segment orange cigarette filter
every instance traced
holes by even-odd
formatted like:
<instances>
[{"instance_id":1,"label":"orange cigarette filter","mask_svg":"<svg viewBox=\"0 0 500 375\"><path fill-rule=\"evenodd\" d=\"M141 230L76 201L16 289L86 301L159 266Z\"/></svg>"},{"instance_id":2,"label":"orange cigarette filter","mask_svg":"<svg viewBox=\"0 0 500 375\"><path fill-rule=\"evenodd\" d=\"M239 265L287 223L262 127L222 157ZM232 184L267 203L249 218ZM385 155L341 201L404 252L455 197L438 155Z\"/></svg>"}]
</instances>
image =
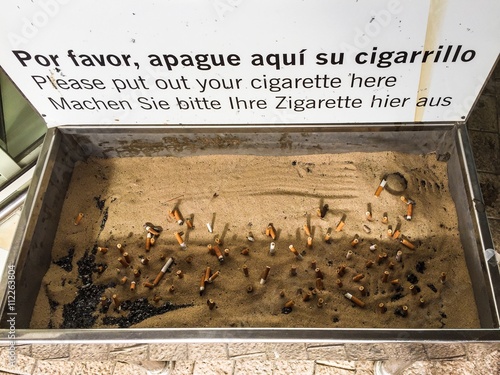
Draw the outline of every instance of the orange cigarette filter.
<instances>
[{"instance_id":1,"label":"orange cigarette filter","mask_svg":"<svg viewBox=\"0 0 500 375\"><path fill-rule=\"evenodd\" d=\"M387 310L387 308L384 303L379 303L378 307L380 312L383 313L385 313Z\"/></svg>"},{"instance_id":2,"label":"orange cigarette filter","mask_svg":"<svg viewBox=\"0 0 500 375\"><path fill-rule=\"evenodd\" d=\"M402 244L408 248L413 250L414 248L415 250L415 246L409 241L405 238L402 238L401 241Z\"/></svg>"},{"instance_id":3,"label":"orange cigarette filter","mask_svg":"<svg viewBox=\"0 0 500 375\"><path fill-rule=\"evenodd\" d=\"M113 294L112 297L113 302L115 306L115 308L118 308L119 307L121 303L117 295L115 294Z\"/></svg>"},{"instance_id":4,"label":"orange cigarette filter","mask_svg":"<svg viewBox=\"0 0 500 375\"><path fill-rule=\"evenodd\" d=\"M375 192L375 196L378 197L379 197L386 184L386 182L385 178L383 178L380 183Z\"/></svg>"},{"instance_id":5,"label":"orange cigarette filter","mask_svg":"<svg viewBox=\"0 0 500 375\"><path fill-rule=\"evenodd\" d=\"M74 221L74 225L77 226L81 221L84 215L84 214L80 212L76 217Z\"/></svg>"},{"instance_id":6,"label":"orange cigarette filter","mask_svg":"<svg viewBox=\"0 0 500 375\"><path fill-rule=\"evenodd\" d=\"M407 205L407 211L406 220L410 221L412 219L413 207L413 203L412 205L411 203Z\"/></svg>"},{"instance_id":7,"label":"orange cigarette filter","mask_svg":"<svg viewBox=\"0 0 500 375\"><path fill-rule=\"evenodd\" d=\"M249 275L248 267L245 265L244 264L242 268L245 276L248 277Z\"/></svg>"},{"instance_id":8,"label":"orange cigarette filter","mask_svg":"<svg viewBox=\"0 0 500 375\"><path fill-rule=\"evenodd\" d=\"M383 224L387 224L388 222L388 216L387 212L384 212L382 218L382 222Z\"/></svg>"},{"instance_id":9,"label":"orange cigarette filter","mask_svg":"<svg viewBox=\"0 0 500 375\"><path fill-rule=\"evenodd\" d=\"M217 271L211 275L208 280L208 283L212 283L220 274L220 271Z\"/></svg>"},{"instance_id":10,"label":"orange cigarette filter","mask_svg":"<svg viewBox=\"0 0 500 375\"><path fill-rule=\"evenodd\" d=\"M312 237L308 237L307 240L307 245L309 248L312 247L313 243L313 239Z\"/></svg>"},{"instance_id":11,"label":"orange cigarette filter","mask_svg":"<svg viewBox=\"0 0 500 375\"><path fill-rule=\"evenodd\" d=\"M356 305L360 307L364 307L365 305L365 303L356 297L349 293L345 293L344 296L348 299L355 303Z\"/></svg>"},{"instance_id":12,"label":"orange cigarette filter","mask_svg":"<svg viewBox=\"0 0 500 375\"><path fill-rule=\"evenodd\" d=\"M335 230L336 232L340 232L343 228L345 224L345 221L341 219L337 225Z\"/></svg>"},{"instance_id":13,"label":"orange cigarette filter","mask_svg":"<svg viewBox=\"0 0 500 375\"><path fill-rule=\"evenodd\" d=\"M150 251L151 245L151 241L152 237L151 233L148 233L146 237L145 248L146 251Z\"/></svg>"},{"instance_id":14,"label":"orange cigarette filter","mask_svg":"<svg viewBox=\"0 0 500 375\"><path fill-rule=\"evenodd\" d=\"M322 278L319 278L319 276L316 280L316 288L319 290L323 290L324 288L324 284Z\"/></svg>"},{"instance_id":15,"label":"orange cigarette filter","mask_svg":"<svg viewBox=\"0 0 500 375\"><path fill-rule=\"evenodd\" d=\"M187 247L179 232L174 232L174 235L178 242L181 247L181 248L185 249Z\"/></svg>"},{"instance_id":16,"label":"orange cigarette filter","mask_svg":"<svg viewBox=\"0 0 500 375\"><path fill-rule=\"evenodd\" d=\"M124 250L123 245L119 243L116 245L116 246L119 251L119 252L123 254Z\"/></svg>"},{"instance_id":17,"label":"orange cigarette filter","mask_svg":"<svg viewBox=\"0 0 500 375\"><path fill-rule=\"evenodd\" d=\"M132 281L130 285L130 291L134 291L136 287L136 282L134 281Z\"/></svg>"},{"instance_id":18,"label":"orange cigarette filter","mask_svg":"<svg viewBox=\"0 0 500 375\"><path fill-rule=\"evenodd\" d=\"M304 226L303 227L305 232L307 236L311 236L311 232L310 228L308 224L304 224Z\"/></svg>"},{"instance_id":19,"label":"orange cigarette filter","mask_svg":"<svg viewBox=\"0 0 500 375\"><path fill-rule=\"evenodd\" d=\"M176 220L179 225L182 225L184 222L184 220L181 214L177 208L173 210L173 212L175 220Z\"/></svg>"},{"instance_id":20,"label":"orange cigarette filter","mask_svg":"<svg viewBox=\"0 0 500 375\"><path fill-rule=\"evenodd\" d=\"M409 204L409 200L404 196L401 196L400 198L403 203L408 204Z\"/></svg>"},{"instance_id":21,"label":"orange cigarette filter","mask_svg":"<svg viewBox=\"0 0 500 375\"><path fill-rule=\"evenodd\" d=\"M272 223L269 223L268 228L267 228L269 232L268 236L269 235L274 241L276 238L276 231Z\"/></svg>"},{"instance_id":22,"label":"orange cigarette filter","mask_svg":"<svg viewBox=\"0 0 500 375\"><path fill-rule=\"evenodd\" d=\"M122 254L124 259L125 259L127 263L131 263L131 259L129 254L127 253L129 252L125 252Z\"/></svg>"},{"instance_id":23,"label":"orange cigarette filter","mask_svg":"<svg viewBox=\"0 0 500 375\"><path fill-rule=\"evenodd\" d=\"M365 277L365 275L363 274L358 274L354 276L352 280L356 282L359 281Z\"/></svg>"},{"instance_id":24,"label":"orange cigarette filter","mask_svg":"<svg viewBox=\"0 0 500 375\"><path fill-rule=\"evenodd\" d=\"M206 281L205 277L205 273L203 273L201 278L200 283L199 290L200 296L202 295L205 289L205 285Z\"/></svg>"},{"instance_id":25,"label":"orange cigarette filter","mask_svg":"<svg viewBox=\"0 0 500 375\"><path fill-rule=\"evenodd\" d=\"M129 265L124 258L120 257L119 259L118 257L118 261L122 264L123 267L128 267Z\"/></svg>"},{"instance_id":26,"label":"orange cigarette filter","mask_svg":"<svg viewBox=\"0 0 500 375\"><path fill-rule=\"evenodd\" d=\"M207 266L205 270L205 276L204 281L207 282L208 282L209 279L211 275L211 268Z\"/></svg>"},{"instance_id":27,"label":"orange cigarette filter","mask_svg":"<svg viewBox=\"0 0 500 375\"><path fill-rule=\"evenodd\" d=\"M352 247L356 247L359 243L359 235L356 234L352 241L351 240L351 245Z\"/></svg>"},{"instance_id":28,"label":"orange cigarette filter","mask_svg":"<svg viewBox=\"0 0 500 375\"><path fill-rule=\"evenodd\" d=\"M368 221L372 221L373 217L372 219L372 210L371 205L369 202L367 205L367 209L365 213L366 218Z\"/></svg>"},{"instance_id":29,"label":"orange cigarette filter","mask_svg":"<svg viewBox=\"0 0 500 375\"><path fill-rule=\"evenodd\" d=\"M299 256L300 255L293 245L289 245L289 248L292 253L297 256Z\"/></svg>"},{"instance_id":30,"label":"orange cigarette filter","mask_svg":"<svg viewBox=\"0 0 500 375\"><path fill-rule=\"evenodd\" d=\"M384 271L382 278L382 282L384 282L384 283L388 281L389 273L388 271Z\"/></svg>"},{"instance_id":31,"label":"orange cigarette filter","mask_svg":"<svg viewBox=\"0 0 500 375\"><path fill-rule=\"evenodd\" d=\"M324 303L324 299L322 298L318 298L317 305L318 308L321 308L322 307Z\"/></svg>"},{"instance_id":32,"label":"orange cigarette filter","mask_svg":"<svg viewBox=\"0 0 500 375\"><path fill-rule=\"evenodd\" d=\"M343 284L341 280L339 278L338 280L337 278L336 283L339 288L343 286Z\"/></svg>"},{"instance_id":33,"label":"orange cigarette filter","mask_svg":"<svg viewBox=\"0 0 500 375\"><path fill-rule=\"evenodd\" d=\"M217 257L220 262L223 262L224 260L223 254L222 253L218 245L214 245L213 248Z\"/></svg>"},{"instance_id":34,"label":"orange cigarette filter","mask_svg":"<svg viewBox=\"0 0 500 375\"><path fill-rule=\"evenodd\" d=\"M396 229L393 234L392 236L394 239L398 239L401 233L399 229Z\"/></svg>"},{"instance_id":35,"label":"orange cigarette filter","mask_svg":"<svg viewBox=\"0 0 500 375\"><path fill-rule=\"evenodd\" d=\"M294 302L293 300L290 300L286 302L284 306L284 307L289 308L293 307L295 303Z\"/></svg>"},{"instance_id":36,"label":"orange cigarette filter","mask_svg":"<svg viewBox=\"0 0 500 375\"><path fill-rule=\"evenodd\" d=\"M194 227L193 223L191 218L187 218L186 220L186 224L188 229L193 229Z\"/></svg>"},{"instance_id":37,"label":"orange cigarette filter","mask_svg":"<svg viewBox=\"0 0 500 375\"><path fill-rule=\"evenodd\" d=\"M103 247L98 247L97 249L100 253L105 254L107 253L108 249L109 248Z\"/></svg>"},{"instance_id":38,"label":"orange cigarette filter","mask_svg":"<svg viewBox=\"0 0 500 375\"><path fill-rule=\"evenodd\" d=\"M268 274L269 276L270 268L271 267L267 266L266 267L261 275L261 277L260 284L264 284L267 280Z\"/></svg>"}]
</instances>

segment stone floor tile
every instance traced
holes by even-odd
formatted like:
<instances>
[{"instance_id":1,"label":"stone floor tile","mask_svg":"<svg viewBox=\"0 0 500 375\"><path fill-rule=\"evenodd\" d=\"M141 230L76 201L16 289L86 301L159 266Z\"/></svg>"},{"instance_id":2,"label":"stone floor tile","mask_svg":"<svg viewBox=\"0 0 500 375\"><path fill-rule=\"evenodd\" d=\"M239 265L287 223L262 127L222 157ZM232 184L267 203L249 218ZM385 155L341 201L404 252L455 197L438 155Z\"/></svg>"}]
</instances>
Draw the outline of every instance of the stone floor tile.
<instances>
[{"instance_id":1,"label":"stone floor tile","mask_svg":"<svg viewBox=\"0 0 500 375\"><path fill-rule=\"evenodd\" d=\"M308 359L305 343L277 343L272 346L271 350L268 354L268 359L282 360L286 359L287 360L304 360Z\"/></svg>"},{"instance_id":2,"label":"stone floor tile","mask_svg":"<svg viewBox=\"0 0 500 375\"><path fill-rule=\"evenodd\" d=\"M464 360L458 360L454 361L436 361L434 364L434 374L443 374L464 375L472 375L477 373L474 366L473 362L468 361Z\"/></svg>"},{"instance_id":3,"label":"stone floor tile","mask_svg":"<svg viewBox=\"0 0 500 375\"><path fill-rule=\"evenodd\" d=\"M149 345L149 359L153 361L186 361L188 358L188 344L183 343L177 344L159 344L154 343Z\"/></svg>"},{"instance_id":4,"label":"stone floor tile","mask_svg":"<svg viewBox=\"0 0 500 375\"><path fill-rule=\"evenodd\" d=\"M464 345L459 343L438 343L436 344L424 344L425 349L427 353L429 359L446 360L464 360L466 356L465 349Z\"/></svg>"},{"instance_id":5,"label":"stone floor tile","mask_svg":"<svg viewBox=\"0 0 500 375\"><path fill-rule=\"evenodd\" d=\"M213 360L223 360L228 358L227 345L223 343L194 343L188 345L188 359L194 361L201 360L205 360L209 358Z\"/></svg>"},{"instance_id":6,"label":"stone floor tile","mask_svg":"<svg viewBox=\"0 0 500 375\"><path fill-rule=\"evenodd\" d=\"M109 360L122 361L127 362L134 361L132 362L144 361L148 360L148 344L110 344L109 351Z\"/></svg>"},{"instance_id":7,"label":"stone floor tile","mask_svg":"<svg viewBox=\"0 0 500 375\"><path fill-rule=\"evenodd\" d=\"M429 361L417 361L415 362L414 362L410 365L403 371L402 375L433 375L434 373L433 369L434 363L435 362Z\"/></svg>"},{"instance_id":8,"label":"stone floor tile","mask_svg":"<svg viewBox=\"0 0 500 375\"><path fill-rule=\"evenodd\" d=\"M34 371L33 370L33 375L67 375L71 374L75 366L75 363L70 361L58 359L53 359L51 360L37 360Z\"/></svg>"},{"instance_id":9,"label":"stone floor tile","mask_svg":"<svg viewBox=\"0 0 500 375\"><path fill-rule=\"evenodd\" d=\"M12 357L13 360L11 360L9 348L8 347L0 349L0 370L8 373L19 374L31 374L34 368L36 360L33 358L14 351L16 357Z\"/></svg>"},{"instance_id":10,"label":"stone floor tile","mask_svg":"<svg viewBox=\"0 0 500 375\"><path fill-rule=\"evenodd\" d=\"M489 352L484 352L480 355L475 356L468 352L469 360L474 364L475 370L478 375L495 374L500 374L500 350L496 349L498 350L493 350ZM471 361L471 357L473 358Z\"/></svg>"},{"instance_id":11,"label":"stone floor tile","mask_svg":"<svg viewBox=\"0 0 500 375\"><path fill-rule=\"evenodd\" d=\"M272 343L228 343L228 354L230 359L235 359L237 360L246 358L251 359L259 360L263 360L267 359L267 352L270 352L272 348Z\"/></svg>"},{"instance_id":12,"label":"stone floor tile","mask_svg":"<svg viewBox=\"0 0 500 375\"><path fill-rule=\"evenodd\" d=\"M488 133L470 130L469 135L470 140L477 171L480 172L484 172L500 174L500 152L499 135L496 133Z\"/></svg>"},{"instance_id":13,"label":"stone floor tile","mask_svg":"<svg viewBox=\"0 0 500 375\"><path fill-rule=\"evenodd\" d=\"M169 367L170 373L167 375L191 375L193 372L194 366L194 362L190 361L174 361L170 362Z\"/></svg>"},{"instance_id":14,"label":"stone floor tile","mask_svg":"<svg viewBox=\"0 0 500 375\"><path fill-rule=\"evenodd\" d=\"M406 360L419 361L428 359L426 353L422 344L414 343L392 343L384 346L385 351L389 358L397 358L402 360Z\"/></svg>"},{"instance_id":15,"label":"stone floor tile","mask_svg":"<svg viewBox=\"0 0 500 375\"><path fill-rule=\"evenodd\" d=\"M93 361L91 360L100 361L107 361L109 354L109 344L70 344L70 359L80 361Z\"/></svg>"},{"instance_id":16,"label":"stone floor tile","mask_svg":"<svg viewBox=\"0 0 500 375\"><path fill-rule=\"evenodd\" d=\"M236 360L234 368L234 375L272 375L273 373L274 362L270 360L248 360L242 361Z\"/></svg>"},{"instance_id":17,"label":"stone floor tile","mask_svg":"<svg viewBox=\"0 0 500 375\"><path fill-rule=\"evenodd\" d=\"M500 219L489 219L488 221L493 241L494 247L499 253L500 251Z\"/></svg>"},{"instance_id":18,"label":"stone floor tile","mask_svg":"<svg viewBox=\"0 0 500 375\"><path fill-rule=\"evenodd\" d=\"M308 345L306 351L310 360L347 360L345 348L343 344L336 345L328 344L323 344L320 343Z\"/></svg>"},{"instance_id":19,"label":"stone floor tile","mask_svg":"<svg viewBox=\"0 0 500 375\"><path fill-rule=\"evenodd\" d=\"M384 348L384 344L346 344L345 346L348 359L353 360L383 360L389 358Z\"/></svg>"},{"instance_id":20,"label":"stone floor tile","mask_svg":"<svg viewBox=\"0 0 500 375\"><path fill-rule=\"evenodd\" d=\"M468 129L474 130L494 132L498 132L497 116L496 97L493 95L481 95L478 100L475 107L467 121L467 125Z\"/></svg>"},{"instance_id":21,"label":"stone floor tile","mask_svg":"<svg viewBox=\"0 0 500 375\"><path fill-rule=\"evenodd\" d=\"M117 361L115 365L113 371L113 375L149 375L148 370L144 367L138 364L135 364Z\"/></svg>"},{"instance_id":22,"label":"stone floor tile","mask_svg":"<svg viewBox=\"0 0 500 375\"><path fill-rule=\"evenodd\" d=\"M109 361L84 361L80 362L76 361L73 373L70 375L112 375L114 370L115 362Z\"/></svg>"},{"instance_id":23,"label":"stone floor tile","mask_svg":"<svg viewBox=\"0 0 500 375\"><path fill-rule=\"evenodd\" d=\"M356 367L355 363L351 361L315 361L314 375L355 375Z\"/></svg>"},{"instance_id":24,"label":"stone floor tile","mask_svg":"<svg viewBox=\"0 0 500 375\"><path fill-rule=\"evenodd\" d=\"M311 360L279 360L274 362L274 370L273 374L278 375L298 374L305 375L313 375L315 368L315 362Z\"/></svg>"},{"instance_id":25,"label":"stone floor tile","mask_svg":"<svg viewBox=\"0 0 500 375\"><path fill-rule=\"evenodd\" d=\"M69 358L70 352L69 348L69 344L32 344L32 357L39 359L52 359Z\"/></svg>"},{"instance_id":26,"label":"stone floor tile","mask_svg":"<svg viewBox=\"0 0 500 375\"><path fill-rule=\"evenodd\" d=\"M216 360L214 361L207 360L203 361L195 361L194 366L193 375L232 375L233 373L234 361L228 360Z\"/></svg>"}]
</instances>

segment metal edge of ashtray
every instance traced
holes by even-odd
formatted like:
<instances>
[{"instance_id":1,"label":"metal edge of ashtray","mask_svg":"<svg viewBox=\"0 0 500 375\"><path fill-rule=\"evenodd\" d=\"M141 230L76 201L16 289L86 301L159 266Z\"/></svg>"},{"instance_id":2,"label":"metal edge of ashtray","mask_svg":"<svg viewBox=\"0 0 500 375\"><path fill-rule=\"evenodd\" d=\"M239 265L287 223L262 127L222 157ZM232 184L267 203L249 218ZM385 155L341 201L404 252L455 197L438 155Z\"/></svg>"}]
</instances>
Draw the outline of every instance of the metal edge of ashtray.
<instances>
[{"instance_id":1,"label":"metal edge of ashtray","mask_svg":"<svg viewBox=\"0 0 500 375\"><path fill-rule=\"evenodd\" d=\"M393 195L400 195L407 189L408 183L406 179L402 174L398 172L394 172L394 173L387 174L384 178L386 181L385 190L389 193Z\"/></svg>"}]
</instances>

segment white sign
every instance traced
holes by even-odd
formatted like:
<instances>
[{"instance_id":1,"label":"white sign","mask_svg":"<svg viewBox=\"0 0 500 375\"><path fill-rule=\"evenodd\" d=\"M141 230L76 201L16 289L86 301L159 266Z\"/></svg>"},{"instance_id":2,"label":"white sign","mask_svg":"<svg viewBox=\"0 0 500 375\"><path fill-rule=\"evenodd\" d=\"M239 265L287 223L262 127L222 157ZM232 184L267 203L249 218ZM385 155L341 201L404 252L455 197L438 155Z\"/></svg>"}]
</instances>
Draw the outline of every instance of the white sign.
<instances>
[{"instance_id":1,"label":"white sign","mask_svg":"<svg viewBox=\"0 0 500 375\"><path fill-rule=\"evenodd\" d=\"M453 122L465 120L500 52L500 0L469 1L391 0L171 0L155 1L111 0L16 0L0 4L0 64L51 127L68 124L265 124Z\"/></svg>"}]
</instances>

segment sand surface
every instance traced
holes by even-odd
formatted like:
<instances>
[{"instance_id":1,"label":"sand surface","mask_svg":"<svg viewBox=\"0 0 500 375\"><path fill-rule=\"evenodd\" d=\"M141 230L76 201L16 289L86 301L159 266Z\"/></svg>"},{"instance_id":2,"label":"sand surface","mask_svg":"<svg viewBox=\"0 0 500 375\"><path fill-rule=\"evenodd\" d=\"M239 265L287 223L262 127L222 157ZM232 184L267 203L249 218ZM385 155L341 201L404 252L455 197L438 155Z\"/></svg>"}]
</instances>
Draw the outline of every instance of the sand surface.
<instances>
[{"instance_id":1,"label":"sand surface","mask_svg":"<svg viewBox=\"0 0 500 375\"><path fill-rule=\"evenodd\" d=\"M52 253L53 260L71 267L52 264L43 280L30 328L91 327L189 327L336 327L479 328L478 315L458 233L455 207L449 192L445 163L436 161L435 155L412 155L384 152L273 157L253 156L198 156L188 157L91 159L75 168L63 209ZM383 190L378 198L374 194L383 176L397 172L407 180L407 188L402 194L415 201L412 220L406 221L407 207L399 195ZM138 299L144 303L143 310L178 308L143 320L131 306ZM146 221L163 228L150 250L146 252ZM150 290L143 283L153 281L170 256L176 261L157 285ZM208 251L207 245L214 245L216 237L222 241L221 250L230 249L222 263ZM207 268L221 273L200 295L200 281ZM194 229L180 225L168 213L176 207L185 219L192 218ZM387 235L389 225L400 232L415 248L411 249ZM121 255L116 245L120 243L131 258L130 267L123 267L117 260ZM188 249L182 250L173 234L181 230ZM350 293L364 302L363 308L346 299L344 293ZM278 236L274 241L264 232L272 222ZM323 289L318 285L313 263L321 270ZM307 247L306 223L311 229L312 247ZM316 211L325 204L330 208L322 219ZM266 282L260 283L265 266L271 267ZM346 224L338 233L335 228L344 215ZM289 250L291 244L301 253L301 261ZM77 226L73 222L80 211L85 215ZM118 309L112 301L113 294L122 302ZM367 205L371 205L372 221L367 220ZM96 251L97 246L110 248L106 254ZM215 301L215 309L209 310L207 299ZM147 266L140 263L143 256L151 259ZM270 242L275 242L275 255L270 254ZM338 268L345 265L345 274L339 277ZM383 302L388 310L383 314L378 307ZM292 299L292 310L282 308ZM407 316L401 316L402 306L407 306ZM329 231L331 235L330 244L323 240ZM399 249L402 253L402 262L395 259ZM352 281L357 274L365 275L360 281ZM444 284L439 280L442 272L447 274ZM384 211L389 219L387 225L382 222ZM130 290L131 280L136 281L135 291ZM291 266L296 266L296 276L291 276ZM354 247L352 241L357 235L360 242ZM245 276L242 268L246 265L250 274ZM213 227L213 234L207 230L207 222ZM389 271L386 283L383 279L384 271ZM74 249L74 255L67 258L69 249ZM73 322L71 315L83 314ZM134 277L134 269L140 271L140 277ZM247 240L250 231L255 242ZM353 252L350 259L345 258L349 250ZM119 281L125 276L127 280L122 286ZM247 247L248 255L240 253ZM417 293L409 291L412 284ZM179 269L184 277L176 276Z\"/></svg>"}]
</instances>

